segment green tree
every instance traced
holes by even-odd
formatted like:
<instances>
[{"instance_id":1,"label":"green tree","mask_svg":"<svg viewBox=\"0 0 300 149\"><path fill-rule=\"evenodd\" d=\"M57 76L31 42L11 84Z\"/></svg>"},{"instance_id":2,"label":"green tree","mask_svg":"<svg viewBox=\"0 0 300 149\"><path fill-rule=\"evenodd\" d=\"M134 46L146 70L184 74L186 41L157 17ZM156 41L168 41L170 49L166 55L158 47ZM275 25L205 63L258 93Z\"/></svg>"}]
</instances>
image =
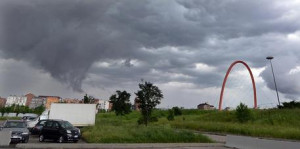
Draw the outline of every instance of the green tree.
<instances>
[{"instance_id":1,"label":"green tree","mask_svg":"<svg viewBox=\"0 0 300 149\"><path fill-rule=\"evenodd\" d=\"M14 107L14 111L16 114L17 117L21 111L21 109L19 105L17 105Z\"/></svg>"},{"instance_id":2,"label":"green tree","mask_svg":"<svg viewBox=\"0 0 300 149\"><path fill-rule=\"evenodd\" d=\"M21 106L20 109L20 113L24 114L27 113L31 113L32 112L30 108L27 106Z\"/></svg>"},{"instance_id":3,"label":"green tree","mask_svg":"<svg viewBox=\"0 0 300 149\"><path fill-rule=\"evenodd\" d=\"M2 107L0 108L1 116L5 115L3 114L6 113L6 107Z\"/></svg>"},{"instance_id":4,"label":"green tree","mask_svg":"<svg viewBox=\"0 0 300 149\"><path fill-rule=\"evenodd\" d=\"M13 107L11 106L7 106L9 107L5 107L5 113L8 113L13 112Z\"/></svg>"},{"instance_id":5,"label":"green tree","mask_svg":"<svg viewBox=\"0 0 300 149\"><path fill-rule=\"evenodd\" d=\"M115 95L114 93L110 98L110 103L112 103L112 111L115 111L116 115L122 115L129 114L131 111L131 105L130 100L129 100L131 95L125 91L120 92L122 91L117 90Z\"/></svg>"},{"instance_id":6,"label":"green tree","mask_svg":"<svg viewBox=\"0 0 300 149\"><path fill-rule=\"evenodd\" d=\"M252 114L250 110L245 104L241 103L237 106L236 111L236 116L239 122L243 123L248 121L252 118Z\"/></svg>"},{"instance_id":7,"label":"green tree","mask_svg":"<svg viewBox=\"0 0 300 149\"><path fill-rule=\"evenodd\" d=\"M137 97L137 103L139 103L139 108L141 109L142 119L143 123L147 126L150 120L153 109L158 105L163 97L163 95L160 89L156 86L149 82L144 82L143 84L139 84L139 88L142 89L137 91L139 92L135 93Z\"/></svg>"},{"instance_id":8,"label":"green tree","mask_svg":"<svg viewBox=\"0 0 300 149\"><path fill-rule=\"evenodd\" d=\"M94 103L95 99L93 98L95 97L89 96L86 94L83 99L83 103L86 104Z\"/></svg>"},{"instance_id":9,"label":"green tree","mask_svg":"<svg viewBox=\"0 0 300 149\"><path fill-rule=\"evenodd\" d=\"M20 109L20 113L25 114L26 113L25 108L26 106L23 105L19 107Z\"/></svg>"},{"instance_id":10,"label":"green tree","mask_svg":"<svg viewBox=\"0 0 300 149\"><path fill-rule=\"evenodd\" d=\"M169 121L173 121L174 119L174 110L173 109L169 109L168 111L169 115L168 114L167 118Z\"/></svg>"},{"instance_id":11,"label":"green tree","mask_svg":"<svg viewBox=\"0 0 300 149\"><path fill-rule=\"evenodd\" d=\"M32 111L36 114L41 115L45 110L45 109L44 105L41 105L37 107Z\"/></svg>"}]
</instances>

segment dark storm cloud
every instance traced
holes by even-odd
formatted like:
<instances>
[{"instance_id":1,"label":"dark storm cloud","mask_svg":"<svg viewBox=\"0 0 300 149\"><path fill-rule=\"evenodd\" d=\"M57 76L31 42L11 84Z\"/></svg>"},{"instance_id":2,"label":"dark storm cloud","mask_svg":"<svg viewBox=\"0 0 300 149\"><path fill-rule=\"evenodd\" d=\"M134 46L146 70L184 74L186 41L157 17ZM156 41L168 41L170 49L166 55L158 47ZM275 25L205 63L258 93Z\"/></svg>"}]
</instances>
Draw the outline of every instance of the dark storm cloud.
<instances>
[{"instance_id":1,"label":"dark storm cloud","mask_svg":"<svg viewBox=\"0 0 300 149\"><path fill-rule=\"evenodd\" d=\"M233 61L239 59L247 61L253 67L262 67L266 65L265 56L271 55L278 56L287 54L277 49L280 47L282 51L292 46L296 47L290 53L299 54L296 49L298 44L290 43L281 37L299 30L300 23L299 14L288 6L281 6L280 2L271 2L267 0L259 1L219 1L211 0L203 1L193 0L164 1L156 0L142 1L138 0L118 1L108 0L98 1L94 0L88 1L64 0L39 1L35 0L1 0L0 5L1 30L0 28L0 48L3 52L2 57L25 61L38 68L50 73L52 77L68 84L76 91L81 91L82 81L88 77L88 71L92 75L101 75L104 82L108 84L112 81L124 80L129 81L138 80L145 77L160 82L176 81L183 82L191 82L203 87L220 86L224 74L229 64ZM195 63L208 64L214 71L201 72L195 70ZM107 62L110 67L98 67L94 65L98 62ZM270 81L268 75L262 75L271 88ZM294 63L291 68L298 65ZM286 90L283 86L280 90ZM87 80L91 82L96 80Z\"/></svg>"}]
</instances>

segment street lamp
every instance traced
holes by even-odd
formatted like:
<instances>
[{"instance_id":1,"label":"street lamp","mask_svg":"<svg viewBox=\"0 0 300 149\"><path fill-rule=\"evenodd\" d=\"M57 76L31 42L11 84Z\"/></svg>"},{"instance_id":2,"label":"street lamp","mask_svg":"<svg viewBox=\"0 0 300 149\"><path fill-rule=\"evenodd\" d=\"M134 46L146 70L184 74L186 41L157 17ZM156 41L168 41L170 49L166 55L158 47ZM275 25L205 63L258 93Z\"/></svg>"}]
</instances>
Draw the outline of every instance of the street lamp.
<instances>
[{"instance_id":1,"label":"street lamp","mask_svg":"<svg viewBox=\"0 0 300 149\"><path fill-rule=\"evenodd\" d=\"M277 88L275 77L272 64L271 60L275 57L269 56L265 58L270 61L271 67L272 72L275 86L277 97L279 106L280 106L280 102Z\"/></svg>"}]
</instances>

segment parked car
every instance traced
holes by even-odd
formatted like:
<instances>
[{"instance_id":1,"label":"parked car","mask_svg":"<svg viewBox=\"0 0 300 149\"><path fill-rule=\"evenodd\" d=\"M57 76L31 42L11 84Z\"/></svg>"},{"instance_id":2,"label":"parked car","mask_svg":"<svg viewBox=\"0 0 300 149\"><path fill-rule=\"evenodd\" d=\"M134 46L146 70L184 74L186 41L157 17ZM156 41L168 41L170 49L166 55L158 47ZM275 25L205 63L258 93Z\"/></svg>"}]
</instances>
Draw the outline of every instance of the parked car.
<instances>
[{"instance_id":1,"label":"parked car","mask_svg":"<svg viewBox=\"0 0 300 149\"><path fill-rule=\"evenodd\" d=\"M38 117L28 116L24 116L23 115L22 120L27 122L29 121L33 121Z\"/></svg>"},{"instance_id":2,"label":"parked car","mask_svg":"<svg viewBox=\"0 0 300 149\"><path fill-rule=\"evenodd\" d=\"M47 139L55 140L56 141L60 143L68 141L78 142L81 136L80 129L77 128L67 121L61 120L50 120L50 119L46 121L44 126L43 127L39 136L39 141L42 142Z\"/></svg>"},{"instance_id":3,"label":"parked car","mask_svg":"<svg viewBox=\"0 0 300 149\"><path fill-rule=\"evenodd\" d=\"M34 127L29 130L30 131L32 135L39 134L41 133L41 131L47 120L40 120Z\"/></svg>"},{"instance_id":4,"label":"parked car","mask_svg":"<svg viewBox=\"0 0 300 149\"><path fill-rule=\"evenodd\" d=\"M28 121L27 123L27 127L30 131L40 120L48 119L48 116L49 110L45 110L43 113L34 120L32 121Z\"/></svg>"},{"instance_id":5,"label":"parked car","mask_svg":"<svg viewBox=\"0 0 300 149\"><path fill-rule=\"evenodd\" d=\"M27 143L29 140L29 132L26 125L26 124L27 123L22 120L6 120L2 126L0 128L1 131L11 131L11 142L20 142Z\"/></svg>"}]
</instances>

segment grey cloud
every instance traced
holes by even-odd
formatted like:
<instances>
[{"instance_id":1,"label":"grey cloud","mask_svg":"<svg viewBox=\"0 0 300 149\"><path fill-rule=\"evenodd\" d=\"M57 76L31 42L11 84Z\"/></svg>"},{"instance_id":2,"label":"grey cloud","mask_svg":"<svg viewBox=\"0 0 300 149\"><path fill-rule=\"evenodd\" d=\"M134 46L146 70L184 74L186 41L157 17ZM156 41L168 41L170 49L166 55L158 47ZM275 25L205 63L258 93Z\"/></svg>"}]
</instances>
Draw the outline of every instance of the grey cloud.
<instances>
[{"instance_id":1,"label":"grey cloud","mask_svg":"<svg viewBox=\"0 0 300 149\"><path fill-rule=\"evenodd\" d=\"M300 77L300 73L298 72L294 73L290 73L292 69L293 69L300 64L298 58L292 55L288 55L290 56L279 57L278 59L278 57L272 60L274 71L275 76L278 89L278 91L287 95L286 97L293 97L294 100L296 95L300 95L300 83L298 78ZM270 64L266 69L261 75L267 83L267 86L272 89L275 90L275 85L273 79Z\"/></svg>"},{"instance_id":2,"label":"grey cloud","mask_svg":"<svg viewBox=\"0 0 300 149\"><path fill-rule=\"evenodd\" d=\"M297 49L298 45L277 43L286 41L275 36L282 36L299 30L300 18L282 19L291 9L277 6L269 1L217 1L213 0L205 1L162 1L158 0L142 1L114 1L110 0L104 1L75 1L71 0L59 1L54 0L50 1L25 0L21 1L9 0L2 0L0 4L1 29L0 34L0 47L3 57L26 61L32 65L49 73L52 77L70 85L75 91L82 91L82 83L85 81L90 83L96 80L89 80L90 75L100 75L102 84L118 84L119 80L129 82L143 78L162 82L175 81L192 82L201 87L209 86L220 86L226 70L232 61L239 59L247 61L254 67L263 67L267 64L264 57L271 54L275 56L286 55L282 50L272 51L277 48L286 49L293 46ZM204 73L193 71L194 63L204 63L216 67L216 72ZM94 66L95 62L108 62L114 65L114 60L125 60L122 66L117 64L107 68L99 68ZM192 78L179 78L175 79L167 76L168 73L184 74ZM143 62L143 66L139 67L132 63L133 58ZM177 47L178 52L159 49ZM157 70L163 74L154 75L150 73L152 69ZM270 84L269 77L263 74L263 78ZM142 51L143 47L153 52ZM211 40L215 40L216 44L210 44ZM295 53L300 54L295 50L291 50Z\"/></svg>"}]
</instances>

